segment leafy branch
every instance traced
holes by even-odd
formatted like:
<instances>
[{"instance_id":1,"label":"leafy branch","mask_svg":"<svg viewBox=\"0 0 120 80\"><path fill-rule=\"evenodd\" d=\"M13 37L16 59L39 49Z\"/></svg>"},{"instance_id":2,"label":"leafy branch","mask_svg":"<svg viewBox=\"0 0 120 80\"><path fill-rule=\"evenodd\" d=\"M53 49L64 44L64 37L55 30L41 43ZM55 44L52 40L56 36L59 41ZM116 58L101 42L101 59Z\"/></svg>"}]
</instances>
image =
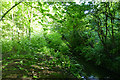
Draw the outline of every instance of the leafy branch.
<instances>
[{"instance_id":1,"label":"leafy branch","mask_svg":"<svg viewBox=\"0 0 120 80\"><path fill-rule=\"evenodd\" d=\"M19 2L13 6L7 11L4 13L0 20L1 22L3 19L9 11L10 11L15 7L24 1L25 0L23 0Z\"/></svg>"}]
</instances>

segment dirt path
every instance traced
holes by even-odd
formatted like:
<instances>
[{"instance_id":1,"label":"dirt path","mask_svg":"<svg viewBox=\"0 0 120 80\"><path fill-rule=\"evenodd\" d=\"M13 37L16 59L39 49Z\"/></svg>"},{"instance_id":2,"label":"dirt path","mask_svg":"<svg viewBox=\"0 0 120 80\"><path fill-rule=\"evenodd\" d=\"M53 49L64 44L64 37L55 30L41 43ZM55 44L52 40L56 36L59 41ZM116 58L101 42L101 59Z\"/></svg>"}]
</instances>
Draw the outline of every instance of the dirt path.
<instances>
[{"instance_id":1,"label":"dirt path","mask_svg":"<svg viewBox=\"0 0 120 80\"><path fill-rule=\"evenodd\" d=\"M61 79L68 78L74 78L73 76L69 74L65 71L61 69L59 68L61 67L53 66L51 68L49 64L49 66L46 64L41 62L46 61L42 59L42 58L38 60L34 60L31 58L32 59L28 58L17 58L15 59L7 59L3 60L4 65L2 67L2 80L34 80L49 79L54 79L58 78L56 79L63 78ZM50 60L50 57L47 59Z\"/></svg>"}]
</instances>

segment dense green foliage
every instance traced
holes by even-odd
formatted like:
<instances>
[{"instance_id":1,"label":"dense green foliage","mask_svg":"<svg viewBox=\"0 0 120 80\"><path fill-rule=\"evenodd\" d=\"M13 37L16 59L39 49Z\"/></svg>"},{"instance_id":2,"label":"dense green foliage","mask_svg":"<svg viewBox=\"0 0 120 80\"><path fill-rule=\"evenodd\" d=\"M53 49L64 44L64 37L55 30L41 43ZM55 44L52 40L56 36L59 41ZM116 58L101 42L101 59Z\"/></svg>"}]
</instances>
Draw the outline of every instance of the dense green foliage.
<instances>
[{"instance_id":1,"label":"dense green foliage","mask_svg":"<svg viewBox=\"0 0 120 80\"><path fill-rule=\"evenodd\" d=\"M75 2L24 2L24 1L19 4L10 10L1 20L2 38L1 36L2 46L2 52L3 58L2 62L3 74L3 78L9 78L9 75L5 72L9 70L9 66L13 65L16 66L15 63L20 65L16 67L11 67L12 71L13 70L19 69L25 73L18 77L30 77L30 74L32 74L32 78L48 78L43 75L39 74L41 70L32 70L31 66L35 68L37 67L41 67L45 69L46 67L53 71L55 70L63 72L66 75L48 72L52 74L48 77L54 78L56 75L58 79L62 77L66 78L66 76L70 75L70 78L75 78L82 79L83 75L86 79L91 75L95 76L99 78L108 78L112 79L119 80L120 64L120 22L120 2L100 2L98 3L94 1L92 2L82 2L80 5ZM3 14L11 8L15 3L11 2L2 1L2 9L1 13ZM31 72L36 71L33 73ZM41 75L42 77L38 76Z\"/></svg>"}]
</instances>

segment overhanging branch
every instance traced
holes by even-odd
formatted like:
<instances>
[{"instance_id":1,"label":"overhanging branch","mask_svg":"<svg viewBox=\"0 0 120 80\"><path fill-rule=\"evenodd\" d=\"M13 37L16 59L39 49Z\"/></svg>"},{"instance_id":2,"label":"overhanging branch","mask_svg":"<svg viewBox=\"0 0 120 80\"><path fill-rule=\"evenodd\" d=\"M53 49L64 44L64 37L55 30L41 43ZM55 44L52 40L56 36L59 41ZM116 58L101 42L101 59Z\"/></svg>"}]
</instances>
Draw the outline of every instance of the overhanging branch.
<instances>
[{"instance_id":1,"label":"overhanging branch","mask_svg":"<svg viewBox=\"0 0 120 80\"><path fill-rule=\"evenodd\" d=\"M23 0L19 2L10 8L9 10L4 13L0 20L1 21L2 21L6 14L11 10L22 2L25 0Z\"/></svg>"}]
</instances>

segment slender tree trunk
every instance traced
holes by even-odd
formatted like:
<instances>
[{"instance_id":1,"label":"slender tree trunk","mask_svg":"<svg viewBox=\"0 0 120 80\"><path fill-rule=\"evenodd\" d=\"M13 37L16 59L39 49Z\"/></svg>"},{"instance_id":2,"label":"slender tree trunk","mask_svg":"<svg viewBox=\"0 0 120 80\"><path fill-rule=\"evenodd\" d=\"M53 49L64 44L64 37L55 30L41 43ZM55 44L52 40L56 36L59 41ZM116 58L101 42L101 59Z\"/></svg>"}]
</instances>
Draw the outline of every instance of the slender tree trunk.
<instances>
[{"instance_id":1,"label":"slender tree trunk","mask_svg":"<svg viewBox=\"0 0 120 80\"><path fill-rule=\"evenodd\" d=\"M12 35L12 42L14 39L14 26L13 24ZM14 14L13 13L14 11L12 9L12 20L14 23ZM12 6L12 1L11 4Z\"/></svg>"},{"instance_id":2,"label":"slender tree trunk","mask_svg":"<svg viewBox=\"0 0 120 80\"><path fill-rule=\"evenodd\" d=\"M18 37L18 44L20 40L20 37L19 28L17 29Z\"/></svg>"},{"instance_id":3,"label":"slender tree trunk","mask_svg":"<svg viewBox=\"0 0 120 80\"><path fill-rule=\"evenodd\" d=\"M31 29L29 24L29 40L31 40ZM30 20L30 22L31 22L31 21Z\"/></svg>"},{"instance_id":4,"label":"slender tree trunk","mask_svg":"<svg viewBox=\"0 0 120 80\"><path fill-rule=\"evenodd\" d=\"M97 20L95 20L98 25L97 26L98 26L98 30L97 31L99 38L102 44L104 45L106 45L104 44L104 33L102 32L102 28L100 27L101 26L101 21L100 21L100 18L98 16L96 16ZM97 21L98 20L98 21Z\"/></svg>"},{"instance_id":5,"label":"slender tree trunk","mask_svg":"<svg viewBox=\"0 0 120 80\"><path fill-rule=\"evenodd\" d=\"M32 21L33 13L29 11L29 38L31 41L31 25ZM33 9L32 10L33 12Z\"/></svg>"},{"instance_id":6,"label":"slender tree trunk","mask_svg":"<svg viewBox=\"0 0 120 80\"><path fill-rule=\"evenodd\" d=\"M107 32L108 34L107 30L108 31L107 23L108 15L107 11L108 3L106 3L105 8L106 6L105 17L106 15L105 24L106 30L105 41L106 43L107 37Z\"/></svg>"},{"instance_id":7,"label":"slender tree trunk","mask_svg":"<svg viewBox=\"0 0 120 80\"><path fill-rule=\"evenodd\" d=\"M114 44L114 25L113 25L114 24L114 19L111 17L111 24L112 24L112 40ZM115 16L115 14L113 10L113 16ZM112 15L111 15L112 16Z\"/></svg>"}]
</instances>

